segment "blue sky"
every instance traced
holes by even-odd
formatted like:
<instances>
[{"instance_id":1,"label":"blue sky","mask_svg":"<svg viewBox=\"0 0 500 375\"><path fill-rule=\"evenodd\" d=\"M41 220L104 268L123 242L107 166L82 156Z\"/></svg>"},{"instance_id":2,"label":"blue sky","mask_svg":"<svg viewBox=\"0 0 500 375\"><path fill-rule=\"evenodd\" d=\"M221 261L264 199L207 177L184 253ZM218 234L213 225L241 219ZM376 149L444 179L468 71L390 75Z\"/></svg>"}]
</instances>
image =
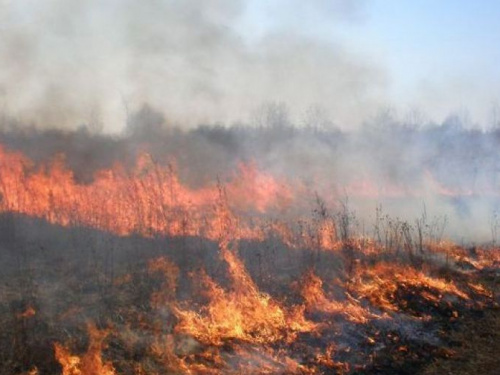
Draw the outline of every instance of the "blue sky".
<instances>
[{"instance_id":1,"label":"blue sky","mask_svg":"<svg viewBox=\"0 0 500 375\"><path fill-rule=\"evenodd\" d=\"M348 9L340 12L336 9L327 9L328 1L312 1L323 7L308 7L293 0L286 1L282 0L268 1L254 0L249 3L241 28L253 39L265 36L268 31L288 30L303 33L315 38L341 44L346 49L361 56L367 63L377 65L385 71L388 81L387 96L388 104L403 110L410 107L419 108L438 121L451 112L466 108L477 121L487 122L490 109L500 98L500 1L488 0L471 1L461 0L384 0L358 1L358 9Z\"/></svg>"},{"instance_id":2,"label":"blue sky","mask_svg":"<svg viewBox=\"0 0 500 375\"><path fill-rule=\"evenodd\" d=\"M383 51L389 71L392 76L396 87L400 85L406 86L417 85L423 80L455 79L459 77L482 81L487 84L493 80L498 82L500 69L500 1L466 1L462 0L422 1L384 1L380 0L371 5L366 24L360 27L360 33L373 37L375 42Z\"/></svg>"}]
</instances>

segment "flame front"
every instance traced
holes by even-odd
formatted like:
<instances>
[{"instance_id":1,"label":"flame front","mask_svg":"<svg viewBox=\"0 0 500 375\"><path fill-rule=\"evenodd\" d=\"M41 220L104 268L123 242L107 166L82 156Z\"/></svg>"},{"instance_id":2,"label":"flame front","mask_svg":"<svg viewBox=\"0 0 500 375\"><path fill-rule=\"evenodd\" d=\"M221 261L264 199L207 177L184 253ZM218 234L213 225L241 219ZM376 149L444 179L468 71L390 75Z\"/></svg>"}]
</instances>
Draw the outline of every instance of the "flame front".
<instances>
[{"instance_id":1,"label":"flame front","mask_svg":"<svg viewBox=\"0 0 500 375\"><path fill-rule=\"evenodd\" d=\"M225 180L194 189L182 183L173 162L163 166L144 153L131 170L119 164L108 170L100 170L89 184L77 183L61 156L48 164L37 166L21 154L0 149L0 210L28 215L68 228L86 227L112 233L123 239L132 234L155 244L154 258L133 260L147 269L130 267L130 272L110 277L112 282L100 287L100 300L117 302L106 319L87 307L71 306L57 315L62 323L79 314L89 321L97 320L101 329L89 322L87 327L88 339L85 352L71 340L56 340L53 353L64 375L112 375L120 373L149 374L173 373L214 374L260 373L265 374L310 374L355 372L369 365L382 347L404 354L409 349L397 340L423 340L412 330L419 329L437 312L452 320L459 316L458 307L484 306L495 296L467 273L457 272L457 282L441 277L435 260L443 257L456 267L463 263L479 271L500 262L497 253L478 250L473 257L464 249L440 240L415 241L406 222L391 223L391 237L384 243L350 232L350 214L346 208L336 216L329 214L319 196L311 219L295 213L306 190L299 183L292 189L285 181L259 169L255 163L240 164ZM199 247L216 248L214 258L204 265L191 268L180 262L181 254L168 258L160 248L170 240L196 238ZM24 304L14 316L22 327L44 316L36 305ZM362 184L353 188L377 195L372 185ZM111 293L121 293L132 299L122 305ZM244 246L255 251L252 258L244 254ZM116 358L116 352L123 353L121 360ZM401 194L396 188L391 194Z\"/></svg>"},{"instance_id":2,"label":"flame front","mask_svg":"<svg viewBox=\"0 0 500 375\"><path fill-rule=\"evenodd\" d=\"M131 171L118 164L112 169L99 171L92 182L86 185L76 183L72 172L64 166L64 158L60 156L47 165L35 168L33 163L21 154L0 148L0 210L21 213L45 219L52 223L76 226L81 225L106 230L121 235L136 233L149 236L156 235L187 235L218 239L217 228L219 219L213 209L213 205L220 193L220 186L214 185L194 190L187 187L180 182L172 164L163 167L153 161L149 155L143 154L138 160L135 168ZM289 189L270 175L259 171L254 164L240 164L238 170L224 187L225 194L234 210L264 212L267 210L283 208L290 204L292 197ZM240 235L250 238L260 238L260 229L240 225Z\"/></svg>"}]
</instances>

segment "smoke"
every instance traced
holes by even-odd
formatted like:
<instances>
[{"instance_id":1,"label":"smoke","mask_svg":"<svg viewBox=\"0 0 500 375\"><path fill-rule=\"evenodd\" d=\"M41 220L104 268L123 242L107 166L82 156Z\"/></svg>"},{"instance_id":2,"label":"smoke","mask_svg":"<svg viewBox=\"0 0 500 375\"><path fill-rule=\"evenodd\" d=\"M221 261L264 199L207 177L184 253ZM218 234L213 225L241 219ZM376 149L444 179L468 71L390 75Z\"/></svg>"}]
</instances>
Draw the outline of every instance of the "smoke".
<instances>
[{"instance_id":1,"label":"smoke","mask_svg":"<svg viewBox=\"0 0 500 375\"><path fill-rule=\"evenodd\" d=\"M378 207L380 216L389 215L391 222L406 221L413 226L425 216L425 229L431 237L480 242L498 241L500 202L498 190L500 157L498 149L499 132L466 129L460 118L450 118L441 125L428 124L417 127L397 119L383 116L358 130L346 132L330 127L322 128L323 120L320 113L311 117L308 126L298 127L287 115L286 109L278 104L265 107L256 127L246 124L227 128L220 126L200 126L189 129L165 127L165 118L149 106L131 114L127 132L119 137L92 133L82 129L71 131L4 130L0 132L0 144L14 150L19 150L40 166L46 165L61 153L78 184L92 184L98 171L115 167L117 163L132 169L141 154L148 152L154 161L163 165L173 162L182 184L194 189L210 186L217 181L230 184L242 163L248 163L264 174L272 176L292 192L292 202L265 213L272 217L293 221L298 217L310 217L317 204L316 197L320 198L333 216L347 199L357 221L353 230L372 235Z\"/></svg>"},{"instance_id":2,"label":"smoke","mask_svg":"<svg viewBox=\"0 0 500 375\"><path fill-rule=\"evenodd\" d=\"M382 203L390 213L402 217L419 217L425 202L430 215L446 215L456 221L451 231L472 238L489 236L489 218L499 205L496 196L498 161L495 138L489 133L469 133L466 112L450 117L440 126L415 129L426 122L421 112L413 111L403 120L391 117L390 113L374 115L384 100L387 78L383 69L366 61L339 41L308 34L308 24L325 17L335 23L364 21L365 1L275 1L256 12L256 2L240 0L150 0L146 1L118 0L97 1L55 0L46 1L26 0L12 1L0 0L0 123L6 113L20 123L32 123L46 128L74 129L81 124L114 133L126 129L126 137L120 140L96 137L80 132L1 135L8 145L20 148L34 160L46 160L59 152L64 153L78 180L88 182L96 170L111 166L115 160L132 162L143 144L149 144L149 151L160 156L171 154L179 163L181 178L194 186L199 186L234 169L239 160L255 160L260 168L293 181L301 179L311 190L311 199L317 192L332 205L344 194L372 197L356 201L358 215L368 223L373 217L377 203ZM230 129L196 127L199 123L236 122L262 126L261 130L243 126ZM357 133L338 131L333 126L349 129L369 118ZM427 101L435 101L446 96L439 90ZM296 130L302 125L324 130ZM271 102L284 104L261 105ZM476 225L467 227L472 220Z\"/></svg>"},{"instance_id":3,"label":"smoke","mask_svg":"<svg viewBox=\"0 0 500 375\"><path fill-rule=\"evenodd\" d=\"M108 131L119 131L125 123L128 112L147 103L163 112L171 123L194 124L219 121L228 122L244 119L264 102L277 101L286 103L298 118L311 104L328 107L337 122L346 125L358 123L379 105L386 82L383 70L367 63L340 44L330 41L326 42L300 32L289 21L291 16L283 9L294 9L312 17L317 13L325 13L334 20L350 22L360 13L360 7L343 0L331 1L295 2L295 8L277 2L270 11L274 27L269 27L256 39L245 21L252 2L239 0L213 0L200 2L195 0L101 1L52 0L43 2L31 0L9 1L3 0L0 4L0 85L2 108L21 121L57 128L72 127L85 123L98 123ZM264 20L254 19L254 25Z\"/></svg>"}]
</instances>

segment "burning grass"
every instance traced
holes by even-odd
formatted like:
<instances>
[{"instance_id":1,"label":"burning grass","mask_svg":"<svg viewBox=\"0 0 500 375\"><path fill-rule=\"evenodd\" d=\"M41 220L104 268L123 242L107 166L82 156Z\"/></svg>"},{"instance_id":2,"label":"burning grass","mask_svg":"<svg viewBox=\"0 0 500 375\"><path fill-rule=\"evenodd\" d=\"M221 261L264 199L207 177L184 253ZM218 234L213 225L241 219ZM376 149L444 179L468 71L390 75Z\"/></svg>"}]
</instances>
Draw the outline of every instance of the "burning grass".
<instances>
[{"instance_id":1,"label":"burning grass","mask_svg":"<svg viewBox=\"0 0 500 375\"><path fill-rule=\"evenodd\" d=\"M371 257L358 262L352 271L331 272L331 268L296 262L311 250L289 249L282 243L282 251L295 252L293 263L295 270L278 262L270 284L252 261L262 242L239 243L245 250L236 247L237 241L222 238L218 244L208 240L195 240L212 259L201 267L184 263L183 255L193 256L195 252L184 239L149 239L111 236L99 239L110 248L141 249L141 257L131 263L129 254L115 254L113 275L107 273L106 253L94 254L88 248L89 240L106 235L92 230L47 226L41 222L20 217L14 219L16 227L40 228L30 233L29 241L45 247L51 237L62 238L69 232L75 247L62 260L55 257L61 250L57 248L45 251L46 264L40 261L40 248L27 250L19 269L9 276L9 287L4 284L3 297L12 307L2 312L3 373L53 373L90 375L131 373L138 374L187 373L199 374L277 373L415 373L431 360L454 355L449 346L449 335L460 331L462 322L494 306L494 296L483 275L493 264L472 271L456 269L450 264L446 274L430 262L418 267L395 258L391 263L370 249ZM322 265L348 264L352 261L341 251L323 254ZM497 250L489 249L478 252L476 261L486 263ZM298 274L297 280L282 284L289 272ZM11 251L13 263L17 254Z\"/></svg>"},{"instance_id":2,"label":"burning grass","mask_svg":"<svg viewBox=\"0 0 500 375\"><path fill-rule=\"evenodd\" d=\"M296 202L295 192L251 164L241 166L229 181L193 190L181 184L172 167L162 167L144 155L131 172L118 167L99 173L91 184L77 184L62 163L56 161L45 169L33 168L23 155L2 151L0 173L1 193L1 257L7 271L1 277L1 297L6 303L0 310L1 374L111 375L116 374L323 374L418 373L433 359L453 356L449 341L466 320L485 314L496 306L495 287L500 261L498 248L463 248L424 233L425 216L413 225L398 219L377 223L373 239L355 230L355 217L344 202L334 214L318 196L312 217L287 217L279 220L271 215Z\"/></svg>"}]
</instances>

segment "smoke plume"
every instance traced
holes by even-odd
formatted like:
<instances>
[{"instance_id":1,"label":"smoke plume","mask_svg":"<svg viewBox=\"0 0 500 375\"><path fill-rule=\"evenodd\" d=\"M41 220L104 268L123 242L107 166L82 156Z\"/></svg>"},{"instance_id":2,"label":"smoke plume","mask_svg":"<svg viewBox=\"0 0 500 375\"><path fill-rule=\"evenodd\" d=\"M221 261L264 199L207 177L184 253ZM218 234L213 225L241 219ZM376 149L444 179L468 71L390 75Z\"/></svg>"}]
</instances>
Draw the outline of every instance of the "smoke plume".
<instances>
[{"instance_id":1,"label":"smoke plume","mask_svg":"<svg viewBox=\"0 0 500 375\"><path fill-rule=\"evenodd\" d=\"M32 0L4 1L0 3L0 81L2 108L12 116L24 122L59 128L78 126L83 123L103 126L108 131L118 131L124 126L128 112L146 103L161 110L171 122L178 124L193 124L218 121L230 122L247 118L264 102L277 101L287 103L298 118L311 105L327 106L337 122L346 125L358 123L378 106L386 81L383 70L368 63L339 43L322 41L302 33L287 21L301 13L305 18L319 12L327 14L335 22L350 22L360 14L362 7L343 0L332 1L296 2L295 9L276 2L269 15L276 27L265 28L257 37L250 28L242 26L251 2L240 0L213 0L200 2L195 0L97 1L54 0L41 2ZM296 15L290 15L286 8L296 10Z\"/></svg>"}]
</instances>

